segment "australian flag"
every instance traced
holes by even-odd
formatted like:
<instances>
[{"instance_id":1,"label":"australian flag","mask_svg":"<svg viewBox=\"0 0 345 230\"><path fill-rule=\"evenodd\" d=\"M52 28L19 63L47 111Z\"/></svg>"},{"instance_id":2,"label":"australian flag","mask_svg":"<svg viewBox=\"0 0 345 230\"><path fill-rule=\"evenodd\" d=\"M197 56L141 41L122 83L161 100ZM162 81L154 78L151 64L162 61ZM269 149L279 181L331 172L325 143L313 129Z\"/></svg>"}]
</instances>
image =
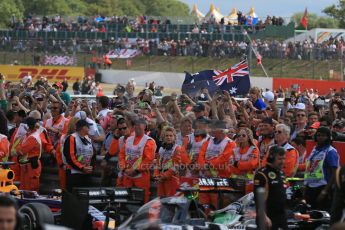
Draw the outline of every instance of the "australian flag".
<instances>
[{"instance_id":1,"label":"australian flag","mask_svg":"<svg viewBox=\"0 0 345 230\"><path fill-rule=\"evenodd\" d=\"M203 88L208 88L208 90L211 95L215 92L219 90L224 91L228 91L232 96L243 95L247 94L249 92L250 86L249 68L246 60L244 60L239 63L233 66L228 69L222 71L218 70L208 70L202 71L198 73L192 74L186 73L185 81L182 86L182 93L185 93L193 97Z\"/></svg>"}]
</instances>

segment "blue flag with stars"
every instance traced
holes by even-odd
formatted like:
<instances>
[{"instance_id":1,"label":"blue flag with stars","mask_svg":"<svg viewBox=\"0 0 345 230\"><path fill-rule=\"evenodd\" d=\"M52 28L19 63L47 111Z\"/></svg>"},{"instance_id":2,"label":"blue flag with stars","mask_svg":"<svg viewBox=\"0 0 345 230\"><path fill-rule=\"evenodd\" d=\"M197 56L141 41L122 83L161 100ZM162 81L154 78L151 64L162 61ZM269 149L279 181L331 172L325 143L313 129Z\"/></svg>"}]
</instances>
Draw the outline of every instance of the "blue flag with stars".
<instances>
[{"instance_id":1,"label":"blue flag with stars","mask_svg":"<svg viewBox=\"0 0 345 230\"><path fill-rule=\"evenodd\" d=\"M246 60L244 60L239 63L233 66L228 69L222 71L218 70L208 70L202 71L198 73L192 74L186 73L185 80L182 86L182 93L188 94L188 95L193 97L203 88L207 88L211 95L215 92L219 90L224 91L228 91L231 96L245 95L249 92L250 86L249 68Z\"/></svg>"}]
</instances>

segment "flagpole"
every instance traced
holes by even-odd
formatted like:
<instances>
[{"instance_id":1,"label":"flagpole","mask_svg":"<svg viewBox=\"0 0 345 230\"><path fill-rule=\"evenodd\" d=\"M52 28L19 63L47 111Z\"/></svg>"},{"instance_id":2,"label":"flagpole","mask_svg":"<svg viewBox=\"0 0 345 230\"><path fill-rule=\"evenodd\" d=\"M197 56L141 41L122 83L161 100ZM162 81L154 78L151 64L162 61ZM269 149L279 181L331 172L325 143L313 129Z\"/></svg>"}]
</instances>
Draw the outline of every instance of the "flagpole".
<instances>
[{"instance_id":1,"label":"flagpole","mask_svg":"<svg viewBox=\"0 0 345 230\"><path fill-rule=\"evenodd\" d=\"M251 45L250 46L257 59L258 59L258 55L256 51L253 47L251 38L250 37L246 31L245 33L247 37L250 42ZM267 78L269 77L262 63L258 64L260 65L264 73Z\"/></svg>"}]
</instances>

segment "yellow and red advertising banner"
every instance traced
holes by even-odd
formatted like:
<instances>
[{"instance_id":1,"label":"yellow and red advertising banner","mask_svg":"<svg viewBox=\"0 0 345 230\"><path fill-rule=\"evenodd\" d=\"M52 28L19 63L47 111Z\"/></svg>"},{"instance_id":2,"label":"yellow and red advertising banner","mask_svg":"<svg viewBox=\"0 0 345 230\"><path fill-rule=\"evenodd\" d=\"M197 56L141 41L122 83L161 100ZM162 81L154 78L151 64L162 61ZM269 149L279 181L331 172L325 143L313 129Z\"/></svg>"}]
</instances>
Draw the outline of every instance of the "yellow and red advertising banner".
<instances>
[{"instance_id":1,"label":"yellow and red advertising banner","mask_svg":"<svg viewBox=\"0 0 345 230\"><path fill-rule=\"evenodd\" d=\"M83 80L82 79L84 76L84 67L78 67L56 66L32 66L10 65L0 65L0 72L5 76L7 81L20 81L23 77L28 75L32 76L33 81L37 80L42 76L46 77L50 82L60 82L66 78L69 82L73 82L77 79Z\"/></svg>"}]
</instances>

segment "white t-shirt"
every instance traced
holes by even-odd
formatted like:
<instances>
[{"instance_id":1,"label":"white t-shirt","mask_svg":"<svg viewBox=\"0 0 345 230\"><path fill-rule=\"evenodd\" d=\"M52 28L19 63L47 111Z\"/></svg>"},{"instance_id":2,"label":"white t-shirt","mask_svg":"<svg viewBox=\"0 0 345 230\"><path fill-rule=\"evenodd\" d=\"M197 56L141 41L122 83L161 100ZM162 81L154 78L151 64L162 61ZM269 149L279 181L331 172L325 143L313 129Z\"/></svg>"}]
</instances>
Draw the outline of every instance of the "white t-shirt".
<instances>
[{"instance_id":1,"label":"white t-shirt","mask_svg":"<svg viewBox=\"0 0 345 230\"><path fill-rule=\"evenodd\" d=\"M97 116L99 118L105 118L108 114L108 113L112 111L108 109L104 109L100 111L99 112Z\"/></svg>"},{"instance_id":2,"label":"white t-shirt","mask_svg":"<svg viewBox=\"0 0 345 230\"><path fill-rule=\"evenodd\" d=\"M86 118L86 121L91 124L92 124L89 128L89 136L100 136L96 122L89 118Z\"/></svg>"}]
</instances>

